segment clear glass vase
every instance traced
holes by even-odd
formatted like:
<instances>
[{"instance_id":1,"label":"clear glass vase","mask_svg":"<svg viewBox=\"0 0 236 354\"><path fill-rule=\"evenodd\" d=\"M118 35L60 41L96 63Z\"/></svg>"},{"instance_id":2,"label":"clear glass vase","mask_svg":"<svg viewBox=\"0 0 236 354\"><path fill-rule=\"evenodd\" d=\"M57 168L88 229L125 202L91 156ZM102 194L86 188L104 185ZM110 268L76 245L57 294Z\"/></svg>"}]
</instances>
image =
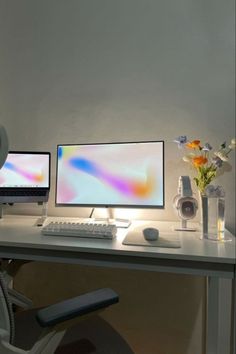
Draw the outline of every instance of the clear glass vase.
<instances>
[{"instance_id":1,"label":"clear glass vase","mask_svg":"<svg viewBox=\"0 0 236 354\"><path fill-rule=\"evenodd\" d=\"M202 233L201 238L216 241L230 241L231 239L225 235L225 199L224 195L222 196L218 196L215 194L209 195L203 194L205 195L201 195L201 217Z\"/></svg>"}]
</instances>

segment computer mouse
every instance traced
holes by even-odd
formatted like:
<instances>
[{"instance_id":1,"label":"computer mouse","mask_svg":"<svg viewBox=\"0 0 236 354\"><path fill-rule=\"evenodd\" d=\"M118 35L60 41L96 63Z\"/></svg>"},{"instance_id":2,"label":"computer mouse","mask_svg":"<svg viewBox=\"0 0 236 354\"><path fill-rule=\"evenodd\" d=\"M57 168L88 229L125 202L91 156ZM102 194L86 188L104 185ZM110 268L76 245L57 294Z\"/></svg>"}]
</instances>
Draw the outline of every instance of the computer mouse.
<instances>
[{"instance_id":1,"label":"computer mouse","mask_svg":"<svg viewBox=\"0 0 236 354\"><path fill-rule=\"evenodd\" d=\"M159 235L159 230L155 228L151 227L149 227L144 229L143 228L143 232L144 238L148 241L153 241L158 239Z\"/></svg>"}]
</instances>

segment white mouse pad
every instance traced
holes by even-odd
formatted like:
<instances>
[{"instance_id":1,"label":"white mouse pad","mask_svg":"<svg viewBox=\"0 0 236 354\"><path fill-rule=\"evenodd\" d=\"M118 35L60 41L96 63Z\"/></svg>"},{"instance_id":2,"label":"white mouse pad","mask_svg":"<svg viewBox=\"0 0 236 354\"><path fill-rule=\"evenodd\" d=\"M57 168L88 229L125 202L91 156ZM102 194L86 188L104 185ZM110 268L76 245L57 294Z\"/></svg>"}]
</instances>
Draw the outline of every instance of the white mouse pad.
<instances>
[{"instance_id":1,"label":"white mouse pad","mask_svg":"<svg viewBox=\"0 0 236 354\"><path fill-rule=\"evenodd\" d=\"M151 241L147 241L144 237L143 232L144 226L138 226L128 231L128 233L122 243L125 245L146 246L155 247L176 248L180 248L181 246L180 240L178 235L170 235L168 232L159 230L159 236L157 240Z\"/></svg>"}]
</instances>

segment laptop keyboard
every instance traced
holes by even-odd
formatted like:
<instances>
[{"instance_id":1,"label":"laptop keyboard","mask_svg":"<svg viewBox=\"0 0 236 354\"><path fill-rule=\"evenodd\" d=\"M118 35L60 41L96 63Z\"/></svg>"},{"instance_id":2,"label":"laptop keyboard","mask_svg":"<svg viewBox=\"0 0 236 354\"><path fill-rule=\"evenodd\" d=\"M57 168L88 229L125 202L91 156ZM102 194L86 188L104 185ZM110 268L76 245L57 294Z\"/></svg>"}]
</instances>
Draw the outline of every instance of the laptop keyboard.
<instances>
[{"instance_id":1,"label":"laptop keyboard","mask_svg":"<svg viewBox=\"0 0 236 354\"><path fill-rule=\"evenodd\" d=\"M2 190L1 192L1 196L45 196L47 192L48 191L42 190L29 190L25 191L21 190Z\"/></svg>"}]
</instances>

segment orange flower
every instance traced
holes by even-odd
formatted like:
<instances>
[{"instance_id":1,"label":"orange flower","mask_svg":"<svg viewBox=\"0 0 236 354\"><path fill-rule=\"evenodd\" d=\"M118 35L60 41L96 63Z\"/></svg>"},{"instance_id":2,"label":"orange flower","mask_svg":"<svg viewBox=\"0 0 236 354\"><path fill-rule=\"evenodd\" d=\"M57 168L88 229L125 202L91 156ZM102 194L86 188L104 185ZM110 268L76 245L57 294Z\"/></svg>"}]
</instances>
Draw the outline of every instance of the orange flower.
<instances>
[{"instance_id":1,"label":"orange flower","mask_svg":"<svg viewBox=\"0 0 236 354\"><path fill-rule=\"evenodd\" d=\"M208 159L202 156L197 156L193 158L193 164L195 167L199 167L207 163L208 161Z\"/></svg>"},{"instance_id":2,"label":"orange flower","mask_svg":"<svg viewBox=\"0 0 236 354\"><path fill-rule=\"evenodd\" d=\"M186 143L186 147L187 147L191 149L199 148L200 142L200 140L194 140L191 142Z\"/></svg>"}]
</instances>

